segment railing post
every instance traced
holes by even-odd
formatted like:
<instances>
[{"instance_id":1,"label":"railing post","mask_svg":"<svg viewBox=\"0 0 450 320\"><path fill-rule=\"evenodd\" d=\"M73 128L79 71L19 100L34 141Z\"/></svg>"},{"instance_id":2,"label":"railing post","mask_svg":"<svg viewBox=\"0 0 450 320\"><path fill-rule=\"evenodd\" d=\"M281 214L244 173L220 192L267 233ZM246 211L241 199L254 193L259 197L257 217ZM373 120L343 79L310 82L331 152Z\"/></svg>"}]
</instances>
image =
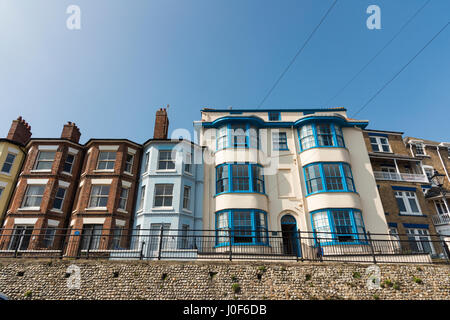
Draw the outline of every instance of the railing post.
<instances>
[{"instance_id":1,"label":"railing post","mask_svg":"<svg viewBox=\"0 0 450 320\"><path fill-rule=\"evenodd\" d=\"M447 263L450 264L450 251L445 241L441 237L440 241L441 239L441 244L443 248L445 256L446 256Z\"/></svg>"},{"instance_id":2,"label":"railing post","mask_svg":"<svg viewBox=\"0 0 450 320\"><path fill-rule=\"evenodd\" d=\"M159 243L158 256L158 260L161 260L162 242L163 240L163 233L164 231L163 226L161 226L159 238Z\"/></svg>"},{"instance_id":3,"label":"railing post","mask_svg":"<svg viewBox=\"0 0 450 320\"><path fill-rule=\"evenodd\" d=\"M229 261L232 261L232 242L231 229L228 230L229 242Z\"/></svg>"},{"instance_id":4,"label":"railing post","mask_svg":"<svg viewBox=\"0 0 450 320\"><path fill-rule=\"evenodd\" d=\"M367 233L368 238L371 251L372 257L373 255L373 260L374 264L377 264L376 258L374 250L371 236L369 230Z\"/></svg>"},{"instance_id":5,"label":"railing post","mask_svg":"<svg viewBox=\"0 0 450 320\"><path fill-rule=\"evenodd\" d=\"M322 262L323 262L322 251L320 243L320 238L317 238L317 251L316 253L319 258L319 261Z\"/></svg>"},{"instance_id":6,"label":"railing post","mask_svg":"<svg viewBox=\"0 0 450 320\"><path fill-rule=\"evenodd\" d=\"M23 235L20 235L19 241L17 246L16 246L14 254L14 258L17 258L18 250L21 244Z\"/></svg>"},{"instance_id":7,"label":"railing post","mask_svg":"<svg viewBox=\"0 0 450 320\"><path fill-rule=\"evenodd\" d=\"M300 230L297 230L297 242L296 242L298 247L297 248L297 258L296 260L298 263L299 259L299 254L302 262L303 262L303 257L301 243L301 237Z\"/></svg>"},{"instance_id":8,"label":"railing post","mask_svg":"<svg viewBox=\"0 0 450 320\"><path fill-rule=\"evenodd\" d=\"M140 256L140 260L144 259L143 258L143 252L145 244L145 241L143 241L141 245Z\"/></svg>"},{"instance_id":9,"label":"railing post","mask_svg":"<svg viewBox=\"0 0 450 320\"><path fill-rule=\"evenodd\" d=\"M89 255L90 249L92 242L92 233L89 238L88 249L87 247L87 252L86 256L87 254L87 259L89 259Z\"/></svg>"}]
</instances>

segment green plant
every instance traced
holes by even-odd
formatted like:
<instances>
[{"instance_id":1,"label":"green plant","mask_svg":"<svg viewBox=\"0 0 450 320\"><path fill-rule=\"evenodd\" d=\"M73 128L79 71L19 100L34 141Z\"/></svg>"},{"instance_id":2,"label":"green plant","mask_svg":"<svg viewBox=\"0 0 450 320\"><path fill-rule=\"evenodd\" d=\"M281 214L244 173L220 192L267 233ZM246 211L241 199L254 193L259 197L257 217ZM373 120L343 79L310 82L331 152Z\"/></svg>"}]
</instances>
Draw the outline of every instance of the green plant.
<instances>
[{"instance_id":1,"label":"green plant","mask_svg":"<svg viewBox=\"0 0 450 320\"><path fill-rule=\"evenodd\" d=\"M375 300L379 300L379 295L375 294L374 293L373 297Z\"/></svg>"},{"instance_id":2,"label":"green plant","mask_svg":"<svg viewBox=\"0 0 450 320\"><path fill-rule=\"evenodd\" d=\"M423 269L421 267L417 267L417 271L422 271Z\"/></svg>"},{"instance_id":3,"label":"green plant","mask_svg":"<svg viewBox=\"0 0 450 320\"><path fill-rule=\"evenodd\" d=\"M239 284L238 283L234 283L233 282L232 287L233 292L237 294L238 293L241 291L241 288Z\"/></svg>"},{"instance_id":4,"label":"green plant","mask_svg":"<svg viewBox=\"0 0 450 320\"><path fill-rule=\"evenodd\" d=\"M168 275L165 273L163 273L161 278L163 281L167 279Z\"/></svg>"},{"instance_id":5,"label":"green plant","mask_svg":"<svg viewBox=\"0 0 450 320\"><path fill-rule=\"evenodd\" d=\"M32 295L32 291L29 290L25 292L24 296L28 298L30 298Z\"/></svg>"},{"instance_id":6,"label":"green plant","mask_svg":"<svg viewBox=\"0 0 450 320\"><path fill-rule=\"evenodd\" d=\"M387 287L391 287L393 286L393 282L389 279L386 279L383 284L385 284L383 285Z\"/></svg>"},{"instance_id":7,"label":"green plant","mask_svg":"<svg viewBox=\"0 0 450 320\"><path fill-rule=\"evenodd\" d=\"M266 267L264 266L259 266L258 269L259 271L264 272L266 271Z\"/></svg>"},{"instance_id":8,"label":"green plant","mask_svg":"<svg viewBox=\"0 0 450 320\"><path fill-rule=\"evenodd\" d=\"M393 287L395 290L399 290L400 288L400 284L397 282L396 281L393 285Z\"/></svg>"},{"instance_id":9,"label":"green plant","mask_svg":"<svg viewBox=\"0 0 450 320\"><path fill-rule=\"evenodd\" d=\"M358 279L362 278L361 277L361 274L358 272L353 272L353 278Z\"/></svg>"},{"instance_id":10,"label":"green plant","mask_svg":"<svg viewBox=\"0 0 450 320\"><path fill-rule=\"evenodd\" d=\"M423 282L421 279L414 276L413 277L413 281L418 284L422 284Z\"/></svg>"},{"instance_id":11,"label":"green plant","mask_svg":"<svg viewBox=\"0 0 450 320\"><path fill-rule=\"evenodd\" d=\"M231 279L233 282L237 282L237 277L233 275L231 278Z\"/></svg>"},{"instance_id":12,"label":"green plant","mask_svg":"<svg viewBox=\"0 0 450 320\"><path fill-rule=\"evenodd\" d=\"M288 270L283 266L280 268L280 271L284 272Z\"/></svg>"},{"instance_id":13,"label":"green plant","mask_svg":"<svg viewBox=\"0 0 450 320\"><path fill-rule=\"evenodd\" d=\"M311 274L306 274L305 277L306 282L307 281L311 280L312 277Z\"/></svg>"}]
</instances>

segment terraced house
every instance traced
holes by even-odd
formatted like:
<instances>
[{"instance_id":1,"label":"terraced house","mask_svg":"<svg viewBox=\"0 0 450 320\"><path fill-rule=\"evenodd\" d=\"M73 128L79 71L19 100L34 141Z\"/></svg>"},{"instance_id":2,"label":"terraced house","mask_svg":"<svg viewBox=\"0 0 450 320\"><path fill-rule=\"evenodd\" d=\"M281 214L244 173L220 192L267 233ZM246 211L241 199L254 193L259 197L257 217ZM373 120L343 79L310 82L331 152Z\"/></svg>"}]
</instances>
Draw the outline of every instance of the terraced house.
<instances>
[{"instance_id":1,"label":"terraced house","mask_svg":"<svg viewBox=\"0 0 450 320\"><path fill-rule=\"evenodd\" d=\"M201 149L195 144L189 141L181 139L168 139L167 133L169 122L166 109L157 110L154 131L154 137L143 144L143 158L140 173L138 194L134 225L139 241L135 241L135 247L144 247L144 256L149 257L154 257L160 246L159 237L162 228L165 236L164 241L161 245L164 255L164 250L193 249L192 235L195 231L203 229L202 218L203 176L203 167L201 163ZM170 239L171 235L176 236L176 241ZM194 161L195 154L198 159Z\"/></svg>"},{"instance_id":2,"label":"terraced house","mask_svg":"<svg viewBox=\"0 0 450 320\"><path fill-rule=\"evenodd\" d=\"M19 176L26 153L25 145L29 140L31 136L31 128L25 120L20 117L18 119L13 121L10 129L6 138L0 139L0 218L0 223L2 222L8 207L15 188L18 176Z\"/></svg>"},{"instance_id":3,"label":"terraced house","mask_svg":"<svg viewBox=\"0 0 450 320\"><path fill-rule=\"evenodd\" d=\"M6 215L0 246L3 250L35 250L60 248L66 233L57 233L58 228L64 228L71 213L72 204L83 159L84 151L83 145L78 144L81 134L77 126L70 122L63 127L61 138L33 138L26 144L27 156L22 170L20 174L14 195Z\"/></svg>"},{"instance_id":4,"label":"terraced house","mask_svg":"<svg viewBox=\"0 0 450 320\"><path fill-rule=\"evenodd\" d=\"M431 187L430 179L434 172L433 168L425 164L423 153L416 154L417 150L408 146L402 138L403 132L372 130L365 130L364 135L371 163L377 183L390 233L394 238L400 240L398 245L404 250L418 253L423 252L429 253L433 256L442 254L442 248L439 242L432 242L430 236L436 234L437 231L433 223L432 217L437 214L435 205L427 200L426 193Z\"/></svg>"},{"instance_id":5,"label":"terraced house","mask_svg":"<svg viewBox=\"0 0 450 320\"><path fill-rule=\"evenodd\" d=\"M238 109L227 110L203 109L201 121L194 122L202 146L206 148L204 171L203 226L216 231L215 249L228 246L230 241L236 247L254 248L254 252L277 250L276 246L281 244L271 243L269 236L283 235L283 251L299 250L293 231L309 232L315 235L325 249L344 243L350 248L367 245L365 232L387 233L388 227L364 140L363 131L368 122L348 118L344 108L327 109L302 109L292 110L280 109L266 110Z\"/></svg>"}]
</instances>

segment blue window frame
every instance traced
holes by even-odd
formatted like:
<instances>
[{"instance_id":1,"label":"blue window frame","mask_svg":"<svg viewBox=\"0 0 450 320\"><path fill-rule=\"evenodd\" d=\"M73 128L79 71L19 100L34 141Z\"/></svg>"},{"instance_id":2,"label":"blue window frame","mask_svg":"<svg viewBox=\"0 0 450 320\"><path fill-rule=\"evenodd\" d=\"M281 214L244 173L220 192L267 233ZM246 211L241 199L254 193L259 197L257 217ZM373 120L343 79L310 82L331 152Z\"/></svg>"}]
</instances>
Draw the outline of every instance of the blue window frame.
<instances>
[{"instance_id":1,"label":"blue window frame","mask_svg":"<svg viewBox=\"0 0 450 320\"><path fill-rule=\"evenodd\" d=\"M217 129L216 150L219 150L227 148L259 148L259 133L257 128L251 126L247 123L240 124L228 124L221 127Z\"/></svg>"},{"instance_id":2,"label":"blue window frame","mask_svg":"<svg viewBox=\"0 0 450 320\"><path fill-rule=\"evenodd\" d=\"M229 245L230 238L233 245L268 245L267 217L265 211L254 209L230 209L216 212L216 246L220 246Z\"/></svg>"},{"instance_id":3,"label":"blue window frame","mask_svg":"<svg viewBox=\"0 0 450 320\"><path fill-rule=\"evenodd\" d=\"M281 120L280 113L281 112L277 112L273 111L275 112L268 112L269 120L270 121L277 121Z\"/></svg>"},{"instance_id":4,"label":"blue window frame","mask_svg":"<svg viewBox=\"0 0 450 320\"><path fill-rule=\"evenodd\" d=\"M307 192L307 196L313 194L321 192L356 192L353 178L350 166L346 163L337 162L339 163L313 163L304 167L304 173Z\"/></svg>"},{"instance_id":5,"label":"blue window frame","mask_svg":"<svg viewBox=\"0 0 450 320\"><path fill-rule=\"evenodd\" d=\"M216 194L235 192L265 193L263 169L259 164L240 163L226 163L216 167Z\"/></svg>"},{"instance_id":6,"label":"blue window frame","mask_svg":"<svg viewBox=\"0 0 450 320\"><path fill-rule=\"evenodd\" d=\"M287 136L286 132L273 132L272 135L273 150L289 150L288 147L287 140Z\"/></svg>"},{"instance_id":7,"label":"blue window frame","mask_svg":"<svg viewBox=\"0 0 450 320\"><path fill-rule=\"evenodd\" d=\"M323 122L319 122L317 123L311 123L303 125L298 130L300 149L302 151L312 148L319 147L345 147L343 135L341 127L333 123Z\"/></svg>"},{"instance_id":8,"label":"blue window frame","mask_svg":"<svg viewBox=\"0 0 450 320\"><path fill-rule=\"evenodd\" d=\"M334 209L330 208L311 212L311 223L313 227L313 230L316 246L320 240L320 245L347 244L367 244L366 232L362 216L361 211L357 209Z\"/></svg>"}]
</instances>

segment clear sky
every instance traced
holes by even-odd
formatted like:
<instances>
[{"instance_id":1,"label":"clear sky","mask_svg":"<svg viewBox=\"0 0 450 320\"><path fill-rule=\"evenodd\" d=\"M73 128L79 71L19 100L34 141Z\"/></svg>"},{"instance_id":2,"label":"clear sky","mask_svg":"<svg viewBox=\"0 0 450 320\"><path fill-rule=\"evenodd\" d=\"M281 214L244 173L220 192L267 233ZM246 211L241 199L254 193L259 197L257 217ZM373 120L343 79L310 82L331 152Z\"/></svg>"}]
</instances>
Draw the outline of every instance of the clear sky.
<instances>
[{"instance_id":1,"label":"clear sky","mask_svg":"<svg viewBox=\"0 0 450 320\"><path fill-rule=\"evenodd\" d=\"M333 0L34 0L0 0L0 136L6 136L11 121L21 115L32 125L33 137L59 137L64 123L71 120L80 127L83 143L90 138L127 138L140 143L152 137L155 110L169 104L170 131L180 127L192 130L192 121L200 119L200 108L256 108L275 81L331 5ZM385 51L340 95L328 102L351 77L377 52L427 0L340 0L261 108L300 108L342 106L347 108L350 116L357 110L429 41L450 19L450 0L432 0ZM441 141L450 141L449 127L450 103L450 27L448 27L377 97L356 118L370 120L369 129L403 131L408 135ZM381 30L370 30L366 27L367 7L373 3L381 8ZM81 30L68 30L66 9L71 3L81 7Z\"/></svg>"}]
</instances>

